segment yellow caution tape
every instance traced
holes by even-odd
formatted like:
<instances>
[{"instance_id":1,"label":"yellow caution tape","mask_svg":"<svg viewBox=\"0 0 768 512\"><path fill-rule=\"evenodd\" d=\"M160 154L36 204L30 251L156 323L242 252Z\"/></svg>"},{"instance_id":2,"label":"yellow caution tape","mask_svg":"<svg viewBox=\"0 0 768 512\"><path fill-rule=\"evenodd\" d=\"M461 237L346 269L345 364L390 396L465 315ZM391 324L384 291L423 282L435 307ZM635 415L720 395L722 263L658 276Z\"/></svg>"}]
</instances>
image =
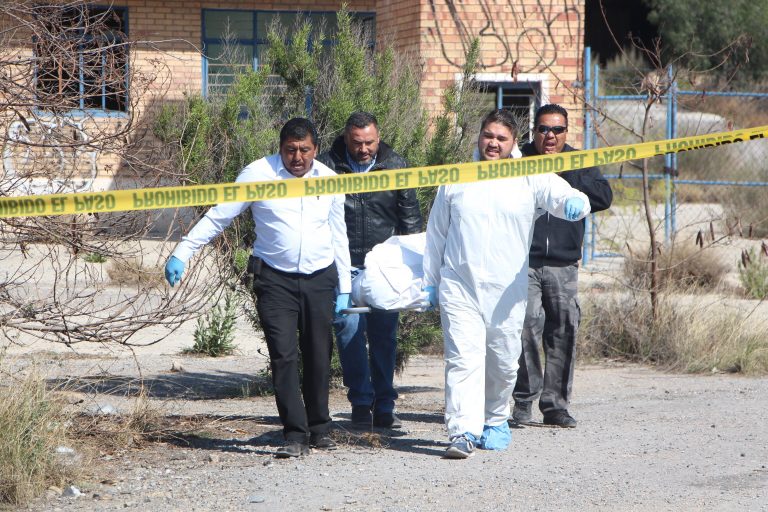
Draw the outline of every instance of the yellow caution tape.
<instances>
[{"instance_id":1,"label":"yellow caution tape","mask_svg":"<svg viewBox=\"0 0 768 512\"><path fill-rule=\"evenodd\" d=\"M358 193L433 186L457 183L466 183L574 170L592 166L598 166L763 138L768 134L768 125L746 129L644 143L521 158L391 170L316 178L279 180L260 182L219 184L63 194L57 194L0 198L0 218L128 211L213 205L226 202L236 202L333 194Z\"/></svg>"}]
</instances>

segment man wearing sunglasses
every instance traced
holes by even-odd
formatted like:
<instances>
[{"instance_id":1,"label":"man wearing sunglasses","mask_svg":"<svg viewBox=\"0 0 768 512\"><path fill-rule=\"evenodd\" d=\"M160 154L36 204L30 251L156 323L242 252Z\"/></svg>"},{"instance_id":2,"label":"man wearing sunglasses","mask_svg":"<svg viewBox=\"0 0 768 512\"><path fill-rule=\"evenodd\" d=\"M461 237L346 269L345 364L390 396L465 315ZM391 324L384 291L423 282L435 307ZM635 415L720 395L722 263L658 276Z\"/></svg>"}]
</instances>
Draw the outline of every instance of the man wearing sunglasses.
<instances>
[{"instance_id":1,"label":"man wearing sunglasses","mask_svg":"<svg viewBox=\"0 0 768 512\"><path fill-rule=\"evenodd\" d=\"M532 402L538 398L544 424L560 427L573 428L578 424L568 411L574 371L576 335L580 319L580 311L577 294L578 280L578 268L585 226L585 221L569 222L545 213L536 220L529 256L528 285L528 301L522 336L523 350L519 360L519 368L513 396L515 401L511 424L523 425L532 423ZM568 131L568 113L562 106L549 104L539 108L535 115L533 142L525 144L521 150L524 157L545 154L553 154L576 150L565 142ZM606 210L612 203L612 191L608 182L595 166L559 174L573 187L588 196L592 212ZM543 370L539 349L543 345L545 360Z\"/></svg>"}]
</instances>

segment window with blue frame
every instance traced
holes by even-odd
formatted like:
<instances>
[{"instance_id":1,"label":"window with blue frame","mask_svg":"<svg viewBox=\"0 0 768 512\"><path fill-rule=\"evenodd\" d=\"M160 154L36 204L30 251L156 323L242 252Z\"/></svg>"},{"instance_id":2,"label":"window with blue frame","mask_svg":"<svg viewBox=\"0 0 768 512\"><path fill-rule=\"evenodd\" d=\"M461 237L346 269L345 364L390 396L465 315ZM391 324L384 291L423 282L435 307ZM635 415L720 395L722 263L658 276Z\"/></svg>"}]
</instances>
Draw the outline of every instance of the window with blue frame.
<instances>
[{"instance_id":1,"label":"window with blue frame","mask_svg":"<svg viewBox=\"0 0 768 512\"><path fill-rule=\"evenodd\" d=\"M334 34L336 30L336 12L258 11L228 10L219 9L202 9L203 59L203 95L208 96L215 96L224 92L232 83L239 72L258 69L263 62L268 43L267 34L270 26L276 22L286 29L296 26L297 21L309 20L313 28L313 35L317 35L322 29L324 34ZM355 20L364 24L364 28L373 41L375 26L375 15L371 13L350 13ZM333 39L326 37L321 43L329 49L333 44Z\"/></svg>"},{"instance_id":2,"label":"window with blue frame","mask_svg":"<svg viewBox=\"0 0 768 512\"><path fill-rule=\"evenodd\" d=\"M128 50L126 45L128 12L126 8L85 5L42 5L35 7L34 14L44 29L34 36L34 46L36 61L35 89L38 109L90 110L126 112L128 104Z\"/></svg>"}]
</instances>

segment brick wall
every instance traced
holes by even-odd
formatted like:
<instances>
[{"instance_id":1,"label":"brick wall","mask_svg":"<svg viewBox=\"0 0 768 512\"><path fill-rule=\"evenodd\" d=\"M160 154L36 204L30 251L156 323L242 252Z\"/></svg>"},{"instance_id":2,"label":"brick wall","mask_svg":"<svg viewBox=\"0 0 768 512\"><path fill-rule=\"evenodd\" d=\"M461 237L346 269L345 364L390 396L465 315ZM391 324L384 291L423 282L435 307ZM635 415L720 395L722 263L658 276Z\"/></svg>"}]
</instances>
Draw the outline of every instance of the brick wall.
<instances>
[{"instance_id":1,"label":"brick wall","mask_svg":"<svg viewBox=\"0 0 768 512\"><path fill-rule=\"evenodd\" d=\"M391 45L401 52L409 52L417 56L421 45L421 26L422 12L425 7L424 2L409 0L378 0L376 6L377 45Z\"/></svg>"},{"instance_id":2,"label":"brick wall","mask_svg":"<svg viewBox=\"0 0 768 512\"><path fill-rule=\"evenodd\" d=\"M582 109L572 83L581 79L584 21L584 0L508 0L504 2L433 0L366 0L349 2L350 10L376 11L377 45L392 44L398 51L416 54L423 65L424 76L422 84L423 97L430 111L439 110L441 93L460 73L465 51L473 37L479 37L481 44L481 73L527 79L534 75L547 75L543 91L550 102L558 102L573 112ZM166 0L162 2L127 0L132 38L166 42L136 54L137 64L150 69L159 59L165 63L164 79L156 85L158 94L165 85L168 99L178 98L185 92L199 92L202 85L201 57L198 51L201 39L201 8L258 10L291 10L336 11L341 1L303 0L260 2L251 0L203 1Z\"/></svg>"},{"instance_id":3,"label":"brick wall","mask_svg":"<svg viewBox=\"0 0 768 512\"><path fill-rule=\"evenodd\" d=\"M385 38L391 31L400 48L417 52L423 64L422 94L428 109L434 112L439 111L442 91L457 77L465 60L464 54L473 38L479 38L481 44L480 73L496 80L535 80L541 82L545 101L561 104L574 114L569 140L576 145L581 144L582 106L579 97L581 90L573 88L574 82L581 80L584 24L584 0L545 1L537 0L508 0L504 2L437 0L406 1L396 0L378 0L377 5L377 29L380 38Z\"/></svg>"}]
</instances>

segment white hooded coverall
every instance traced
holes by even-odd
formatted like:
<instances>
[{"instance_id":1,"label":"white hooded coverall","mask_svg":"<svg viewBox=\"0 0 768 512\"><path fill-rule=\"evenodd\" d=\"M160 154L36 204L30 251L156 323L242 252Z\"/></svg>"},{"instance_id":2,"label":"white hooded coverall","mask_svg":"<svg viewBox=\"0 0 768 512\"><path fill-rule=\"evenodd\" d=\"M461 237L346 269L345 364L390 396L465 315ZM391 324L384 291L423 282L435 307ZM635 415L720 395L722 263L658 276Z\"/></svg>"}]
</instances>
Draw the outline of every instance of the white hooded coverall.
<instances>
[{"instance_id":1,"label":"white hooded coverall","mask_svg":"<svg viewBox=\"0 0 768 512\"><path fill-rule=\"evenodd\" d=\"M515 385L521 346L521 334L527 303L528 257L534 221L539 208L563 219L565 202L570 197L580 197L585 204L579 220L589 213L589 201L584 194L570 187L566 181L553 174L440 186L428 220L426 250L424 258L424 285L437 287L445 349L445 419L450 439L468 432L480 439L484 425L499 426L509 417L509 401Z\"/></svg>"}]
</instances>

